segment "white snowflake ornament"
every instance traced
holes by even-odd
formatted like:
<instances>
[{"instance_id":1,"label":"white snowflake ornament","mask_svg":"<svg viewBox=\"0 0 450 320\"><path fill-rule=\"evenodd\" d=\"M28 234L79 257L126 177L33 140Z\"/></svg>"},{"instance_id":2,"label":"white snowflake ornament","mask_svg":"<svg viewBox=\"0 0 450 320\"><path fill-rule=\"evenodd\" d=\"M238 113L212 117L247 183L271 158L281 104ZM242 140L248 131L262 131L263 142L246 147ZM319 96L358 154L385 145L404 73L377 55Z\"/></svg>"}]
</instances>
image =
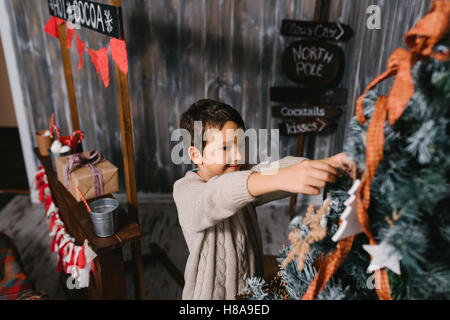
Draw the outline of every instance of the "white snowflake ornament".
<instances>
[{"instance_id":1,"label":"white snowflake ornament","mask_svg":"<svg viewBox=\"0 0 450 320\"><path fill-rule=\"evenodd\" d=\"M352 236L363 232L363 229L359 222L357 215L357 209L356 198L355 194L359 187L361 182L358 178L348 192L350 196L344 203L346 207L341 217L341 223L337 232L333 235L332 239L335 243L350 236Z\"/></svg>"}]
</instances>

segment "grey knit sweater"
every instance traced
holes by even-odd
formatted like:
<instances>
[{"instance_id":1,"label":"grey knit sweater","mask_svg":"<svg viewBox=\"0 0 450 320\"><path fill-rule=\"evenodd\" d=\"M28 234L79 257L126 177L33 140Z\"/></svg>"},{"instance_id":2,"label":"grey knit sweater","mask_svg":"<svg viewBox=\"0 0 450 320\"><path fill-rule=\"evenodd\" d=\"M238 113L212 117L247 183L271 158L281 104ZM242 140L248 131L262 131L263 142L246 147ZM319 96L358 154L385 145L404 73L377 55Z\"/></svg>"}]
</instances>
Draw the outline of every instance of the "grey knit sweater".
<instances>
[{"instance_id":1,"label":"grey knit sweater","mask_svg":"<svg viewBox=\"0 0 450 320\"><path fill-rule=\"evenodd\" d=\"M239 171L216 176L206 181L199 176L194 169L187 172L184 177L174 183L173 194L178 212L179 222L189 250L189 255L185 271L185 285L182 296L183 299L225 299L230 300L234 299L236 294L246 288L246 278L263 275L263 253L262 242L256 214L255 207L265 203L292 195L291 193L279 191L257 197L250 195L247 188L247 180L250 174L255 171L260 172L267 168L267 164L261 163L252 167L244 167ZM294 165L306 158L288 156L278 161L279 168Z\"/></svg>"}]
</instances>

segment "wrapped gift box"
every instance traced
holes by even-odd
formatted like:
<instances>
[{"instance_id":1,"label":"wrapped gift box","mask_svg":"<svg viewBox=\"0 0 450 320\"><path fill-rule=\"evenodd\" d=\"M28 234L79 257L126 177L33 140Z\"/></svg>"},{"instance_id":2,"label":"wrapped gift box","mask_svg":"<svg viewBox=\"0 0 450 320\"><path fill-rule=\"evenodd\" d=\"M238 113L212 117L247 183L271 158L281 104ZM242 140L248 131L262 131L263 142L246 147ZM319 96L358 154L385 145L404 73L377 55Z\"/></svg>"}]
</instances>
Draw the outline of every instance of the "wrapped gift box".
<instances>
[{"instance_id":1,"label":"wrapped gift box","mask_svg":"<svg viewBox=\"0 0 450 320\"><path fill-rule=\"evenodd\" d=\"M76 188L77 184L86 200L96 198L93 175L91 170L87 164L72 171L70 179L68 183L68 190L79 203L82 199ZM102 174L103 184L103 195L114 193L119 191L118 176L118 168L107 160L105 160L95 165L96 168L99 169ZM67 188L63 172L68 160L69 155L64 157L56 158L55 162L56 164L57 179ZM81 154L85 157L89 156L89 152L85 152Z\"/></svg>"}]
</instances>

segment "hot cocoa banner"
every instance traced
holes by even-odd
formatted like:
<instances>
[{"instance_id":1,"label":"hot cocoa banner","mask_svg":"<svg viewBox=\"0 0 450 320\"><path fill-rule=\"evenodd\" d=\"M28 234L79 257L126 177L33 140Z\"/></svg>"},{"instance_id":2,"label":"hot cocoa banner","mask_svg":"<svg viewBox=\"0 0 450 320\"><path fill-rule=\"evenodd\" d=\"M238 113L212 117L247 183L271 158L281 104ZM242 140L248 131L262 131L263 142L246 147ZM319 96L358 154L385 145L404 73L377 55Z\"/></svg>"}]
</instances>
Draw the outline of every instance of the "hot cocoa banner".
<instances>
[{"instance_id":1,"label":"hot cocoa banner","mask_svg":"<svg viewBox=\"0 0 450 320\"><path fill-rule=\"evenodd\" d=\"M117 64L121 71L127 74L128 72L128 61L125 41L114 38L112 38L106 47L96 50L87 47L85 42L80 39L75 29L71 28L70 25L66 22L67 38L67 48L71 48L72 46L74 35L76 39L76 48L79 56L78 71L83 67L83 55L87 48L91 60L97 72L97 76L100 75L105 87L109 87L109 48L113 61ZM55 38L59 38L58 27L65 22L63 19L56 17L51 17L47 22L44 28L44 31Z\"/></svg>"},{"instance_id":2,"label":"hot cocoa banner","mask_svg":"<svg viewBox=\"0 0 450 320\"><path fill-rule=\"evenodd\" d=\"M86 27L109 36L121 39L121 32L119 16L120 16L119 8L114 6L83 0L48 0L49 9L51 15L67 21L74 25Z\"/></svg>"}]
</instances>

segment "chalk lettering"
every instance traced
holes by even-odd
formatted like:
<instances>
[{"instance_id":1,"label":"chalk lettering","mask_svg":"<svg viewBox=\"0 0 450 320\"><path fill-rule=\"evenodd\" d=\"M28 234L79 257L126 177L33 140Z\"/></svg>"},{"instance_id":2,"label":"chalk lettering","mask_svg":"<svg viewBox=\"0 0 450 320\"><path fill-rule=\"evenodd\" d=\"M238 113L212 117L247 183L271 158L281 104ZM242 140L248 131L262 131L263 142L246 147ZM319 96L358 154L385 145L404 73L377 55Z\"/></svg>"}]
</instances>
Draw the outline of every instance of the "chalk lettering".
<instances>
[{"instance_id":1,"label":"chalk lettering","mask_svg":"<svg viewBox=\"0 0 450 320\"><path fill-rule=\"evenodd\" d=\"M64 19L66 19L66 4L64 0L49 0L49 3L50 11L54 14Z\"/></svg>"},{"instance_id":2,"label":"chalk lettering","mask_svg":"<svg viewBox=\"0 0 450 320\"><path fill-rule=\"evenodd\" d=\"M346 41L353 37L354 34L352 29L347 25L339 23L331 23L309 21L293 20L283 20L282 23L281 34L285 36L300 37L307 38L322 39L334 41Z\"/></svg>"},{"instance_id":3,"label":"chalk lettering","mask_svg":"<svg viewBox=\"0 0 450 320\"><path fill-rule=\"evenodd\" d=\"M85 24L89 27L91 26L91 22L90 15L87 15L89 5L86 3L82 4L80 1L80 4L83 8L83 13L81 23L87 23Z\"/></svg>"},{"instance_id":4,"label":"chalk lettering","mask_svg":"<svg viewBox=\"0 0 450 320\"><path fill-rule=\"evenodd\" d=\"M323 117L326 115L325 110L326 109L322 108L315 106L317 107L309 108L293 108L291 109L287 107L282 107L281 110L281 115L284 117L301 117L303 116L314 117L318 116Z\"/></svg>"},{"instance_id":5,"label":"chalk lettering","mask_svg":"<svg viewBox=\"0 0 450 320\"><path fill-rule=\"evenodd\" d=\"M297 66L296 71L297 69L297 75L304 75L309 76L322 77L322 76L321 72L323 68L323 64L316 64L300 62L297 62Z\"/></svg>"},{"instance_id":6,"label":"chalk lettering","mask_svg":"<svg viewBox=\"0 0 450 320\"><path fill-rule=\"evenodd\" d=\"M293 47L292 50L295 61L303 60L322 61L326 63L330 63L333 58L333 54L322 47L310 46L302 46L300 43L297 48Z\"/></svg>"},{"instance_id":7,"label":"chalk lettering","mask_svg":"<svg viewBox=\"0 0 450 320\"><path fill-rule=\"evenodd\" d=\"M329 62L330 64L334 56L333 54L327 51L326 53L325 51L325 56L323 60L327 63L329 64Z\"/></svg>"},{"instance_id":8,"label":"chalk lettering","mask_svg":"<svg viewBox=\"0 0 450 320\"><path fill-rule=\"evenodd\" d=\"M101 22L102 28L102 32L105 32L105 28L104 24L103 19L102 11L99 5L98 4L97 13L97 28L99 23L100 24Z\"/></svg>"},{"instance_id":9,"label":"chalk lettering","mask_svg":"<svg viewBox=\"0 0 450 320\"><path fill-rule=\"evenodd\" d=\"M89 28L101 33L117 38L121 39L120 20L120 12L118 7L86 0L48 0L49 10L51 15L73 23L75 21L77 25Z\"/></svg>"},{"instance_id":10,"label":"chalk lettering","mask_svg":"<svg viewBox=\"0 0 450 320\"><path fill-rule=\"evenodd\" d=\"M342 75L344 60L342 49L334 45L324 42L313 40L303 40L292 43L286 50L283 57L283 69L291 80L309 86L320 86L332 83Z\"/></svg>"},{"instance_id":11,"label":"chalk lettering","mask_svg":"<svg viewBox=\"0 0 450 320\"><path fill-rule=\"evenodd\" d=\"M322 131L330 124L324 120L320 118L310 120L302 120L294 122L285 123L279 124L280 133L284 135L291 135L305 133L318 133Z\"/></svg>"}]
</instances>

